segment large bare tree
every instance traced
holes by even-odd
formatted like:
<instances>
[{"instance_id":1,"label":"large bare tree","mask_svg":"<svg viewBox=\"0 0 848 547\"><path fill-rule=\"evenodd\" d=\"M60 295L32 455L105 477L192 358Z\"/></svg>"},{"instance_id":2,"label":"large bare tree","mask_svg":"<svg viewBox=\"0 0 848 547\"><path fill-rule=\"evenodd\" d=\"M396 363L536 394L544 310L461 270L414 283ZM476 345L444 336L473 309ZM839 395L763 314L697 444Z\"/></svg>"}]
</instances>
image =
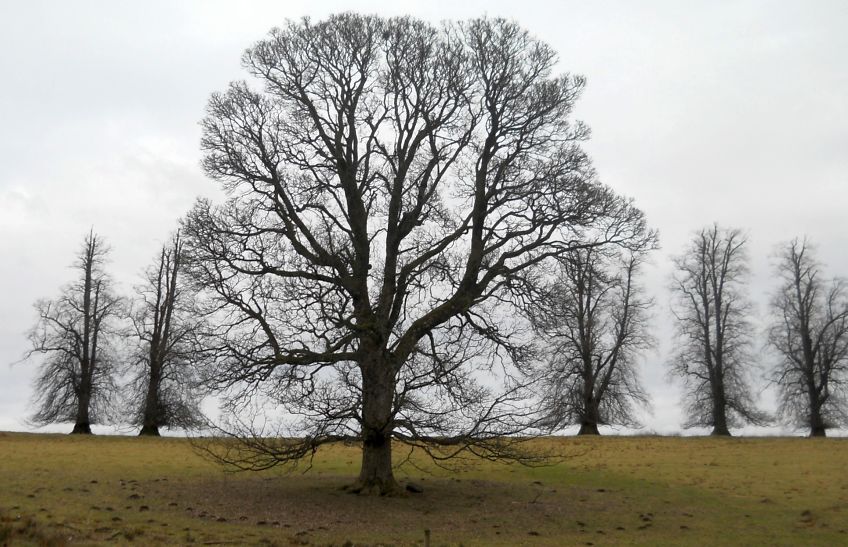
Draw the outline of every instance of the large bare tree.
<instances>
[{"instance_id":1,"label":"large bare tree","mask_svg":"<svg viewBox=\"0 0 848 547\"><path fill-rule=\"evenodd\" d=\"M826 436L826 429L848 424L848 314L848 286L843 279L826 280L822 278L820 263L816 260L812 246L805 240L796 239L780 247L776 269L781 285L772 301L773 322L769 332L769 341L782 357L772 372L772 380L778 386L780 395L780 414L791 422L809 428L811 437Z\"/></svg>"},{"instance_id":2,"label":"large bare tree","mask_svg":"<svg viewBox=\"0 0 848 547\"><path fill-rule=\"evenodd\" d=\"M528 325L519 313L535 291L535 283L558 257L576 248L616 243L624 245L645 228L642 213L599 183L580 144L588 130L569 116L584 84L582 77L554 73L556 53L515 24L495 18L438 26L410 18L389 19L344 13L319 22L290 22L244 53L244 65L260 86L237 82L211 98L203 125L204 170L230 193L223 206L200 200L185 221L187 265L221 329L209 340L215 384L243 407L261 396L279 405L282 422L275 430L255 428L249 419L227 427L245 442L220 458L245 468L260 468L305 457L323 443L354 438L363 444L361 471L352 491L390 493L398 488L392 472L392 439L427 450L436 459L466 451L492 458L519 456L511 448L512 436L536 425L536 414L527 389L528 369L535 357ZM298 439L268 439L273 432Z\"/></svg>"},{"instance_id":3,"label":"large bare tree","mask_svg":"<svg viewBox=\"0 0 848 547\"><path fill-rule=\"evenodd\" d=\"M87 236L74 264L78 279L65 287L57 299L38 301L35 305L39 318L28 334L32 347L24 358L40 357L40 369L35 382L34 402L38 409L32 417L33 422L40 425L61 422L74 422L72 433L91 434L90 425L103 420L112 404L117 389L113 379L117 362L114 344L118 331L116 323L124 313L122 300L112 292L112 281L103 269L109 250L101 238L91 231Z\"/></svg>"},{"instance_id":4,"label":"large bare tree","mask_svg":"<svg viewBox=\"0 0 848 547\"><path fill-rule=\"evenodd\" d=\"M640 353L652 347L655 341L649 332L648 311L653 303L644 293L638 282L639 269L648 252L656 247L656 234L648 231L640 248L624 253L614 249L598 248L576 249L560 258L559 275L546 290L546 296L534 310L534 324L544 341L551 345L551 357L544 375L545 396L544 407L554 428L579 423L579 435L598 434L598 424L635 426L634 404L645 405L649 402L638 378L637 364Z\"/></svg>"},{"instance_id":5,"label":"large bare tree","mask_svg":"<svg viewBox=\"0 0 848 547\"><path fill-rule=\"evenodd\" d=\"M671 287L675 298L672 310L676 319L676 345L671 372L683 378L688 391L686 403L688 419L684 427L712 427L712 435L730 435L729 427L746 423L761 425L768 423L768 416L754 407L749 380L753 367L751 305L747 296L748 260L746 253L747 238L737 229L724 229L715 224L697 232L685 252L673 260L676 270Z\"/></svg>"},{"instance_id":6,"label":"large bare tree","mask_svg":"<svg viewBox=\"0 0 848 547\"><path fill-rule=\"evenodd\" d=\"M202 424L202 414L199 408L201 396L198 386L198 371L194 360L197 354L196 337L202 322L193 306L193 295L185 289L181 276L183 242L178 232L163 247L157 257L156 263L145 272L144 282L136 288L138 295L131 315L136 343L131 361L132 380L127 387L130 410L134 424L141 426L140 435L159 436L159 428L191 428Z\"/></svg>"}]
</instances>

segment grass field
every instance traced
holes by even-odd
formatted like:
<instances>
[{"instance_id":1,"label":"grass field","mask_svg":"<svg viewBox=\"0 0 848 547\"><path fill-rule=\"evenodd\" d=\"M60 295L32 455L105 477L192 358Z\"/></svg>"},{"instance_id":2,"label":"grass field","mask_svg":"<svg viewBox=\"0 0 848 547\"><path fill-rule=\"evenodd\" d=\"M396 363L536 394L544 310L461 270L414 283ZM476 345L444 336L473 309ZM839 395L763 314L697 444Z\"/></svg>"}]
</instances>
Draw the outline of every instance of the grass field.
<instances>
[{"instance_id":1,"label":"grass field","mask_svg":"<svg viewBox=\"0 0 848 547\"><path fill-rule=\"evenodd\" d=\"M848 545L848 440L783 438L732 439L657 437L554 438L534 441L539 449L552 450L566 457L559 464L537 468L469 461L462 470L448 473L417 458L397 471L399 480L412 480L424 487L424 493L400 498L357 497L341 490L358 472L358 448L338 445L319 453L309 473L228 473L197 455L187 440L170 438L94 437L0 433L0 545L126 544L404 545L423 544L425 529L431 530L431 545L708 545Z\"/></svg>"}]
</instances>

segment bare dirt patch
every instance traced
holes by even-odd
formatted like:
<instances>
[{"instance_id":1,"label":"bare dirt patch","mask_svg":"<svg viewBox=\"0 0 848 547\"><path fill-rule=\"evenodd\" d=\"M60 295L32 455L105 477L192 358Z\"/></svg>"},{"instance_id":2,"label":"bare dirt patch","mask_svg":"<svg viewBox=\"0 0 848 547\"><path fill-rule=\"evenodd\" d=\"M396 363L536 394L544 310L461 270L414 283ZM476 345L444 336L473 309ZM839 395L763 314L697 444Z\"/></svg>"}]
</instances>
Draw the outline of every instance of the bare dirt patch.
<instances>
[{"instance_id":1,"label":"bare dirt patch","mask_svg":"<svg viewBox=\"0 0 848 547\"><path fill-rule=\"evenodd\" d=\"M384 541L405 545L418 530L422 540L426 530L430 530L434 545L451 542L457 537L472 537L480 540L523 535L552 537L563 528L577 528L578 516L595 506L611 509L609 500L588 499L601 496L596 492L581 488L554 489L529 482L523 485L507 484L487 480L420 477L414 481L424 492L397 497L359 496L342 491L349 478L295 475L267 478L240 474L216 479L164 485L152 483L141 485L148 497L165 500L172 507L180 507L201 521L238 522L286 530L303 540L322 542L335 538L357 538L365 541L371 535L362 531L381 531ZM574 499L583 499L582 507L575 507Z\"/></svg>"}]
</instances>

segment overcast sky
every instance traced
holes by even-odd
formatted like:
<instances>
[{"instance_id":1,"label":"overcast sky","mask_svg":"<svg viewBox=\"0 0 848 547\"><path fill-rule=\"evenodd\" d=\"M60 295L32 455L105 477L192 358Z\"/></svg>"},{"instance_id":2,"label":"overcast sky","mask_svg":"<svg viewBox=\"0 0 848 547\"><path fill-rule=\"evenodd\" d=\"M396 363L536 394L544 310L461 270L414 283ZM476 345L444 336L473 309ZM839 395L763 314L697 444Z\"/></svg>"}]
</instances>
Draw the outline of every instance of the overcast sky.
<instances>
[{"instance_id":1,"label":"overcast sky","mask_svg":"<svg viewBox=\"0 0 848 547\"><path fill-rule=\"evenodd\" d=\"M643 379L654 400L653 415L645 415L645 428L665 433L680 430L679 385L665 380L665 363L670 349L668 296L669 256L679 253L693 231L714 221L749 231L753 274L751 293L762 317L772 285L769 257L776 243L807 234L815 243L829 275L848 274L848 1L740 2L423 1L321 2L260 2L109 2L0 2L0 285L6 289L0 304L0 430L24 430L35 367L32 362L12 366L28 348L25 333L34 320L33 301L52 296L75 275L69 268L85 234L92 225L114 248L110 270L126 292L198 195L218 196L218 188L200 172L199 126L209 94L246 75L240 65L241 52L287 18L318 17L347 9L387 16L408 14L434 21L490 15L514 19L560 53L560 70L583 74L589 81L575 114L592 128L592 139L586 146L602 179L619 192L633 197L660 233L663 250L657 253L646 280L658 303L655 322L662 344L642 365ZM767 388L761 395L765 408L773 407L773 392ZM773 357L763 354L763 367Z\"/></svg>"}]
</instances>

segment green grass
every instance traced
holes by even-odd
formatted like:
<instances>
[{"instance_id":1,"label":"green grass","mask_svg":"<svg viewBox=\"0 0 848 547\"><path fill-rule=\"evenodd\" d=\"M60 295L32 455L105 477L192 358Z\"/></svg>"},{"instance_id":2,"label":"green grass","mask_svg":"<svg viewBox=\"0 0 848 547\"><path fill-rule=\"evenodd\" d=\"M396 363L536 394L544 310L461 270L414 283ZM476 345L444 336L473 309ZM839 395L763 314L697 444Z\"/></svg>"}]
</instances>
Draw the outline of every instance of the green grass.
<instances>
[{"instance_id":1,"label":"green grass","mask_svg":"<svg viewBox=\"0 0 848 547\"><path fill-rule=\"evenodd\" d=\"M0 544L22 545L105 544L231 544L324 545L423 544L425 528L431 530L432 545L705 545L848 545L848 440L768 438L746 439L615 437L589 439L555 438L535 441L535 447L565 456L560 464L538 468L467 461L460 471L446 472L418 457L397 471L398 478L422 484L426 492L401 498L357 497L341 490L358 472L359 449L338 445L319 452L309 473L230 473L198 456L185 439L0 434Z\"/></svg>"}]
</instances>

